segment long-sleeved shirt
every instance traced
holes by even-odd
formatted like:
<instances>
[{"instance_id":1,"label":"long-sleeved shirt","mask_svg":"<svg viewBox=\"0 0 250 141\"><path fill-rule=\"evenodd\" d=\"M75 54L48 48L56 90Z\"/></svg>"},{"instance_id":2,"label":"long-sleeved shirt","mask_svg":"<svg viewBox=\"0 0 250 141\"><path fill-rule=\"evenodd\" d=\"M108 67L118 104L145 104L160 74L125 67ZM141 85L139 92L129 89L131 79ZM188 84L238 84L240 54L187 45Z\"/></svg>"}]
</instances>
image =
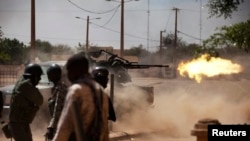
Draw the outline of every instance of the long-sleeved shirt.
<instances>
[{"instance_id":1,"label":"long-sleeved shirt","mask_svg":"<svg viewBox=\"0 0 250 141\"><path fill-rule=\"evenodd\" d=\"M67 86L61 81L58 82L58 83L53 86L52 91L52 95L50 99L49 98L49 103L50 101L52 105L50 107L51 117L52 115L48 128L52 128L56 129L59 119L59 118L61 115L62 109L63 111L64 102L66 97L67 91Z\"/></svg>"},{"instance_id":2,"label":"long-sleeved shirt","mask_svg":"<svg viewBox=\"0 0 250 141\"><path fill-rule=\"evenodd\" d=\"M90 84L91 83L93 87L92 88L88 85L84 83L76 83L69 87L63 111L62 112L57 128L56 134L54 138L53 137L53 141L68 141L69 138L72 133L77 133L77 125L80 125L84 132L80 134L85 136L89 135L91 128L95 127L95 126L93 126L93 121L95 120L99 120L96 122L99 122L101 126L96 126L99 129L95 129L95 131L99 131L101 132L96 134L100 137L98 141L108 141L109 139L108 120L108 96L104 91L102 87L94 81L90 80ZM76 119L74 113L74 103L77 103L77 108L78 110L76 115L78 115L80 119L79 121L75 120ZM95 114L99 111L101 113L97 114ZM95 118L98 114L99 118ZM96 92L93 92L93 88L94 90Z\"/></svg>"},{"instance_id":3,"label":"long-sleeved shirt","mask_svg":"<svg viewBox=\"0 0 250 141\"><path fill-rule=\"evenodd\" d=\"M11 101L9 119L9 121L12 122L27 123L31 123L33 120L36 114L43 102L43 97L39 90L31 83L30 79L25 79L22 77L21 77L16 84L13 90Z\"/></svg>"}]
</instances>

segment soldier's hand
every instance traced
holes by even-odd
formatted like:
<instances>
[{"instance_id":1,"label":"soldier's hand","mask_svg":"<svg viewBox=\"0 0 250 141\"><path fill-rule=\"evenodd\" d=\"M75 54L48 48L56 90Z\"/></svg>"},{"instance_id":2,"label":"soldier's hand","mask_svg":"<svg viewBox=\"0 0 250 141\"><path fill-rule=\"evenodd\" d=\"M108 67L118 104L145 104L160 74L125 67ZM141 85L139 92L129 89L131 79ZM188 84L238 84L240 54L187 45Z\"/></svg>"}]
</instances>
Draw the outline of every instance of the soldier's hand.
<instances>
[{"instance_id":1,"label":"soldier's hand","mask_svg":"<svg viewBox=\"0 0 250 141\"><path fill-rule=\"evenodd\" d=\"M54 128L47 128L46 137L51 140L53 139L55 130Z\"/></svg>"}]
</instances>

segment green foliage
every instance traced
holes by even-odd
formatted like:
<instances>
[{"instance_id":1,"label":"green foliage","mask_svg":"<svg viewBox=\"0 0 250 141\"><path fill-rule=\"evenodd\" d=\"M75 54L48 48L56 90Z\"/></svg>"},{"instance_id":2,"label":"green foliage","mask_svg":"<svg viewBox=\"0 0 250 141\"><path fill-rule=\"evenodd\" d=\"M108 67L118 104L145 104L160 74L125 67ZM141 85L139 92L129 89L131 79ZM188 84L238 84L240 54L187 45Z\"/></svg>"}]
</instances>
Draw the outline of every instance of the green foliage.
<instances>
[{"instance_id":1,"label":"green foliage","mask_svg":"<svg viewBox=\"0 0 250 141\"><path fill-rule=\"evenodd\" d=\"M5 63L10 61L10 56L11 55L7 54L1 50L0 51L0 64L7 64ZM0 49L2 49L1 46Z\"/></svg>"},{"instance_id":2,"label":"green foliage","mask_svg":"<svg viewBox=\"0 0 250 141\"><path fill-rule=\"evenodd\" d=\"M28 59L29 59L30 47L31 46L25 46L21 41L20 43L17 39L13 39L3 38L1 42L0 40L0 63L3 64L22 64L27 63ZM41 60L39 61L46 61L51 60L52 53L53 54L73 54L73 51L69 46L65 45L61 45L53 46L47 41L36 40L36 49L35 47L36 57L37 57Z\"/></svg>"},{"instance_id":3,"label":"green foliage","mask_svg":"<svg viewBox=\"0 0 250 141\"><path fill-rule=\"evenodd\" d=\"M27 47L22 43L20 42L16 39L3 38L1 42L0 43L0 49L1 47L0 56L1 54L0 60L1 58L1 63L6 64L20 64L27 60L27 55L24 51L24 49Z\"/></svg>"},{"instance_id":4,"label":"green foliage","mask_svg":"<svg viewBox=\"0 0 250 141\"><path fill-rule=\"evenodd\" d=\"M47 41L42 41L38 39L37 41L36 39L36 50L39 51L46 53L51 53L52 49L52 45Z\"/></svg>"},{"instance_id":5,"label":"green foliage","mask_svg":"<svg viewBox=\"0 0 250 141\"><path fill-rule=\"evenodd\" d=\"M220 31L219 32L214 34L208 38L208 39L203 42L203 46L207 47L208 48L215 48L232 47L236 47L243 50L248 51L250 47L250 20L245 21L247 22L242 22L229 26L224 26L220 28L218 28L216 29Z\"/></svg>"},{"instance_id":6,"label":"green foliage","mask_svg":"<svg viewBox=\"0 0 250 141\"><path fill-rule=\"evenodd\" d=\"M1 25L0 28L0 42L2 40L3 34L2 30L1 29Z\"/></svg>"},{"instance_id":7,"label":"green foliage","mask_svg":"<svg viewBox=\"0 0 250 141\"><path fill-rule=\"evenodd\" d=\"M245 21L247 22L243 22L230 26L231 27L223 26L221 30L225 32L225 38L226 40L231 42L233 46L235 46L246 51L249 51L250 45L250 20Z\"/></svg>"},{"instance_id":8,"label":"green foliage","mask_svg":"<svg viewBox=\"0 0 250 141\"><path fill-rule=\"evenodd\" d=\"M175 37L173 33L169 33L164 37L163 38L163 46L170 48L174 47L174 45ZM186 44L182 39L182 38L177 37L177 47L182 47L186 46Z\"/></svg>"},{"instance_id":9,"label":"green foliage","mask_svg":"<svg viewBox=\"0 0 250 141\"><path fill-rule=\"evenodd\" d=\"M225 20L227 18L231 18L233 12L238 10L238 6L245 1L243 0L209 0L206 6L209 8L209 13L211 18L212 17L214 16L219 17L224 16Z\"/></svg>"}]
</instances>

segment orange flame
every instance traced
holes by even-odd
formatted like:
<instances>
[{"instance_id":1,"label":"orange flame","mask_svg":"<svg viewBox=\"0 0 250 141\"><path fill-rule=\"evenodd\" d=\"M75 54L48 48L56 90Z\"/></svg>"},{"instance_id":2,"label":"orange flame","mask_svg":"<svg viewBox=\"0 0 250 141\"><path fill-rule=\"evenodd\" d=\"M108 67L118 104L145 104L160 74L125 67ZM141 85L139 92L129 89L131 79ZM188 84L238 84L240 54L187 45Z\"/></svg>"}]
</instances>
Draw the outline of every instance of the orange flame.
<instances>
[{"instance_id":1,"label":"orange flame","mask_svg":"<svg viewBox=\"0 0 250 141\"><path fill-rule=\"evenodd\" d=\"M200 83L202 79L203 76L212 77L222 74L224 75L228 75L238 73L242 71L243 70L241 66L239 64L235 64L231 62L231 60L224 59L217 57L209 57L211 56L207 54L203 54L200 58L194 59L185 63L183 62L180 63L177 68L180 74L180 75L185 77L186 75L187 74L189 78L194 79L195 79L197 83Z\"/></svg>"}]
</instances>

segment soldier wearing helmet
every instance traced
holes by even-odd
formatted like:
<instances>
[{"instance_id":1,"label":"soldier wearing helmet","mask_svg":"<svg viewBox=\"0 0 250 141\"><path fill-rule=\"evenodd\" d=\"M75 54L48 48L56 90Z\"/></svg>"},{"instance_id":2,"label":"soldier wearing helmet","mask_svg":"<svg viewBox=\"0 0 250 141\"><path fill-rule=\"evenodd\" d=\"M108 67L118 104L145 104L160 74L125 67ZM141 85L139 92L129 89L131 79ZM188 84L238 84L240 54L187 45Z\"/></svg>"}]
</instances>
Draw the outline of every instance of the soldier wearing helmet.
<instances>
[{"instance_id":1,"label":"soldier wearing helmet","mask_svg":"<svg viewBox=\"0 0 250 141\"><path fill-rule=\"evenodd\" d=\"M25 69L24 73L16 83L12 93L11 101L10 106L9 123L9 127L13 137L15 141L32 141L32 135L31 131L30 126L36 114L43 102L43 97L42 95L36 86L39 82L41 80L41 76L43 72L40 65L36 64L28 64Z\"/></svg>"},{"instance_id":2,"label":"soldier wearing helmet","mask_svg":"<svg viewBox=\"0 0 250 141\"><path fill-rule=\"evenodd\" d=\"M36 64L28 64L25 69L23 76L25 79L30 79L32 84L35 86L38 84L41 79L41 74L42 76L43 72L40 65Z\"/></svg>"},{"instance_id":3,"label":"soldier wearing helmet","mask_svg":"<svg viewBox=\"0 0 250 141\"><path fill-rule=\"evenodd\" d=\"M102 67L97 67L92 71L92 75L95 80L101 85L105 88L106 88L109 80L109 72L106 68Z\"/></svg>"},{"instance_id":4,"label":"soldier wearing helmet","mask_svg":"<svg viewBox=\"0 0 250 141\"><path fill-rule=\"evenodd\" d=\"M100 84L102 86L104 87L102 88L106 88L109 81L109 73L108 69L107 69L103 67L96 67L92 72L92 76L96 82ZM109 120L116 121L116 117L115 112L113 105L113 104L110 98L109 99L109 114L108 118Z\"/></svg>"},{"instance_id":5,"label":"soldier wearing helmet","mask_svg":"<svg viewBox=\"0 0 250 141\"><path fill-rule=\"evenodd\" d=\"M63 81L62 80L62 69L59 65L55 64L52 64L47 70L47 76L48 78L54 85L51 91L51 96L48 100L49 108L51 116L51 119L49 124L47 128L46 138L50 140L52 140L54 136L59 118L61 114L64 104L65 99L67 92L67 87Z\"/></svg>"}]
</instances>

